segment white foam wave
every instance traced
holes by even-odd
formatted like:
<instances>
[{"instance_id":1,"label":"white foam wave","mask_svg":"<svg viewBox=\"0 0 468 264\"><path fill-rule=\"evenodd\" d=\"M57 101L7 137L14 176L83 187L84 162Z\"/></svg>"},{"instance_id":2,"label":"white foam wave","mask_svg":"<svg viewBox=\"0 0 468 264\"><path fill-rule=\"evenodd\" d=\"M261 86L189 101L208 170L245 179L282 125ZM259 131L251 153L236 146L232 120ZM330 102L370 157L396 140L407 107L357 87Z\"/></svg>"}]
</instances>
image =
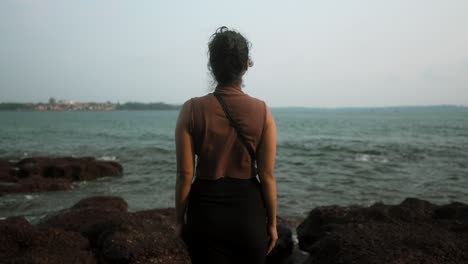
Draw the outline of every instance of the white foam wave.
<instances>
[{"instance_id":1,"label":"white foam wave","mask_svg":"<svg viewBox=\"0 0 468 264\"><path fill-rule=\"evenodd\" d=\"M355 156L355 160L358 161L366 162L370 161L370 155L366 154L358 154Z\"/></svg>"},{"instance_id":2,"label":"white foam wave","mask_svg":"<svg viewBox=\"0 0 468 264\"><path fill-rule=\"evenodd\" d=\"M101 156L103 157L99 157L95 158L98 160L105 161L116 161L117 159L117 157L115 156Z\"/></svg>"},{"instance_id":3,"label":"white foam wave","mask_svg":"<svg viewBox=\"0 0 468 264\"><path fill-rule=\"evenodd\" d=\"M355 159L356 161L363 162L372 162L387 163L388 161L388 159L384 156L368 154L356 154Z\"/></svg>"},{"instance_id":4,"label":"white foam wave","mask_svg":"<svg viewBox=\"0 0 468 264\"><path fill-rule=\"evenodd\" d=\"M27 200L31 200L35 199L39 197L39 195L24 195L24 196Z\"/></svg>"}]
</instances>

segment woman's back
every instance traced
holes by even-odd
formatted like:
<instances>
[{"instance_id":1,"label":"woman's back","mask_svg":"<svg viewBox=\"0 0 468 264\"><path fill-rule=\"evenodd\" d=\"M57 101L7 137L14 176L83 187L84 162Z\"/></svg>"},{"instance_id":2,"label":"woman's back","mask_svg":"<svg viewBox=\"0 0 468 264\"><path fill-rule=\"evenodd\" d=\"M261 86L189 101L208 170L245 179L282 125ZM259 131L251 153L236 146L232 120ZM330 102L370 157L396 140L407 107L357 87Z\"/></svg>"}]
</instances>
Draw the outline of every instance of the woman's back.
<instances>
[{"instance_id":1,"label":"woman's back","mask_svg":"<svg viewBox=\"0 0 468 264\"><path fill-rule=\"evenodd\" d=\"M193 98L191 102L192 117L190 127L194 145L194 150L197 157L196 177L204 179L217 179L222 177L237 178L244 179L254 177L256 172L252 168L252 160L249 153L236 132L226 117L222 107L213 94L209 94L203 97ZM264 102L249 96L241 91L239 87L224 87L226 88L215 90L223 99L233 119L240 128L245 138L255 152L261 140L265 125L266 113L266 106Z\"/></svg>"}]
</instances>

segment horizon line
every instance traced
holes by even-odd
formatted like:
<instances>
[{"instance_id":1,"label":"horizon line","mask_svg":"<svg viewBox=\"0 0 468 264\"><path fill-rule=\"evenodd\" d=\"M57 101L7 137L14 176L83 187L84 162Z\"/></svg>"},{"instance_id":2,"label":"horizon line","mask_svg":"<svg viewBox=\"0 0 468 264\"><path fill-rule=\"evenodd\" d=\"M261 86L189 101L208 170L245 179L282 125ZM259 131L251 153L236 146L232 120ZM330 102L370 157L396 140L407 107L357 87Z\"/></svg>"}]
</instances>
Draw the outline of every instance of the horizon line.
<instances>
[{"instance_id":1,"label":"horizon line","mask_svg":"<svg viewBox=\"0 0 468 264\"><path fill-rule=\"evenodd\" d=\"M269 108L276 109L284 109L288 108L299 109L324 110L331 109L329 110L338 109L374 109L378 108L382 109L387 108L414 108L437 107L441 107L464 108L468 108L468 105L458 104L442 104L412 105L408 104L406 105L392 105L370 106L292 106L269 106ZM168 103L160 101L149 102L133 101L119 102L121 101L113 102L108 100L106 101L91 101L83 102L85 101L80 101L68 100L75 103L84 104L95 103L99 104L103 103L120 104L120 105L129 103L146 104L164 104L170 106L182 106L183 104L172 103ZM43 104L47 105L50 102L25 102L3 101L5 102L0 102L0 104ZM62 105L65 103L57 103Z\"/></svg>"},{"instance_id":2,"label":"horizon line","mask_svg":"<svg viewBox=\"0 0 468 264\"><path fill-rule=\"evenodd\" d=\"M425 105L393 105L371 106L270 106L270 108L287 108L308 109L362 109L383 108L419 108L438 107L442 107L463 108L468 108L468 105L454 104L429 104Z\"/></svg>"}]
</instances>

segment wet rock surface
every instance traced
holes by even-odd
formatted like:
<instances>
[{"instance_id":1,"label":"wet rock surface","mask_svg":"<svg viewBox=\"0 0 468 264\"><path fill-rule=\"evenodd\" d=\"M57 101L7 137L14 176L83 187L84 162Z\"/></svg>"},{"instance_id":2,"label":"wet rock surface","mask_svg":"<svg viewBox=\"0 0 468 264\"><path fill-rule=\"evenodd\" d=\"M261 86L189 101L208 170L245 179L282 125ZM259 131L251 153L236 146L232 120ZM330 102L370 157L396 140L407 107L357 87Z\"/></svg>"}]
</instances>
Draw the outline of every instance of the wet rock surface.
<instances>
[{"instance_id":1,"label":"wet rock surface","mask_svg":"<svg viewBox=\"0 0 468 264\"><path fill-rule=\"evenodd\" d=\"M119 163L112 161L101 161L91 157L76 158L66 157L53 158L45 157L36 157L32 158L25 158L16 162L12 162L5 160L0 160L0 195L8 193L33 192L38 192L64 190L70 190L76 187L73 183L79 181L88 181L107 176L118 176L123 174L123 168Z\"/></svg>"},{"instance_id":2,"label":"wet rock surface","mask_svg":"<svg viewBox=\"0 0 468 264\"><path fill-rule=\"evenodd\" d=\"M468 205L460 203L452 203L447 205L437 206L426 201L413 198L408 198L398 205L388 205L377 203L369 207L351 206L346 207L336 206L327 206L315 208L297 228L299 247L311 255L304 263L325 264L331 264L338 263L342 264L353 263L373 264L386 263L426 263L431 264L468 263Z\"/></svg>"}]
</instances>

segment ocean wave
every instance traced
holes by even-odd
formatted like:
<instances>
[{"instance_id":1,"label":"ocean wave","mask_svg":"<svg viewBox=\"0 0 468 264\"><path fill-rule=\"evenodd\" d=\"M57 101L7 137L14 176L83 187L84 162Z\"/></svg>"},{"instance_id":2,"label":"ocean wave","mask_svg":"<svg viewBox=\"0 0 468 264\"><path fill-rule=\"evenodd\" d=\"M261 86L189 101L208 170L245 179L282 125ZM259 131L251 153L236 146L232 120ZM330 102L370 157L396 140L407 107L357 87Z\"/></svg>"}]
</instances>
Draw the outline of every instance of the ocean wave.
<instances>
[{"instance_id":1,"label":"ocean wave","mask_svg":"<svg viewBox=\"0 0 468 264\"><path fill-rule=\"evenodd\" d=\"M117 159L117 157L115 156L102 156L100 157L96 157L97 160L106 161L116 161Z\"/></svg>"},{"instance_id":2,"label":"ocean wave","mask_svg":"<svg viewBox=\"0 0 468 264\"><path fill-rule=\"evenodd\" d=\"M24 195L24 198L27 200L31 200L35 199L39 197L39 195Z\"/></svg>"},{"instance_id":3,"label":"ocean wave","mask_svg":"<svg viewBox=\"0 0 468 264\"><path fill-rule=\"evenodd\" d=\"M384 163L388 163L389 161L385 156L369 154L361 153L355 155L355 161L364 162L375 162Z\"/></svg>"}]
</instances>

